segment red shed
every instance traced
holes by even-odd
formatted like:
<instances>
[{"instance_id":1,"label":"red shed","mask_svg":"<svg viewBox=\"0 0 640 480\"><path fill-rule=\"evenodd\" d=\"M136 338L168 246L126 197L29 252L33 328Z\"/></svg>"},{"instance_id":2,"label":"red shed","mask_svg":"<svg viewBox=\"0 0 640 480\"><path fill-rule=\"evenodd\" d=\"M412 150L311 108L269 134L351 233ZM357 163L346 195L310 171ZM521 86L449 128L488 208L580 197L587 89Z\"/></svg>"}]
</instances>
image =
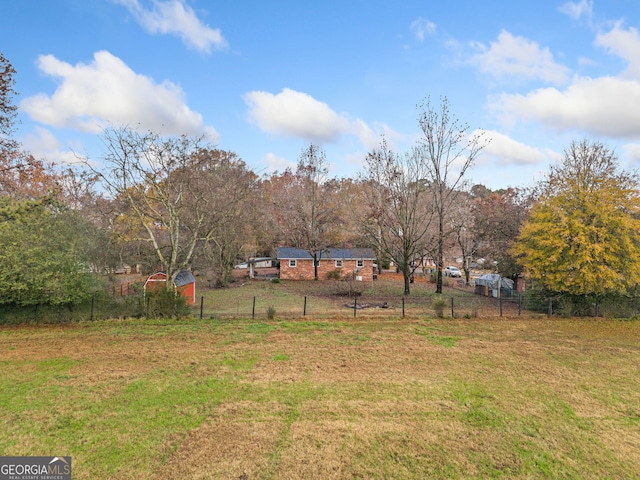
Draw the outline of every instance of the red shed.
<instances>
[{"instance_id":1,"label":"red shed","mask_svg":"<svg viewBox=\"0 0 640 480\"><path fill-rule=\"evenodd\" d=\"M186 298L187 304L191 305L195 304L196 299L195 292L195 279L191 271L183 270L177 276L174 282L174 286L177 293ZM166 272L158 272L149 276L145 282L144 287L144 291L154 291L165 287L167 279Z\"/></svg>"}]
</instances>

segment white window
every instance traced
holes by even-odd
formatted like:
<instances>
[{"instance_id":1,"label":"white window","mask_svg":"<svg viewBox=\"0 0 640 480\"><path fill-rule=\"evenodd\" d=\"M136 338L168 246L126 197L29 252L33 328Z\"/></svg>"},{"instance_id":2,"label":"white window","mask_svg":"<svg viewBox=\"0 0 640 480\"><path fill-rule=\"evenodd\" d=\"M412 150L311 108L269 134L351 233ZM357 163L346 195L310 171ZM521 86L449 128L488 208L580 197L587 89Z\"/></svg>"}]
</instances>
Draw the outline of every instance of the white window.
<instances>
[{"instance_id":1,"label":"white window","mask_svg":"<svg viewBox=\"0 0 640 480\"><path fill-rule=\"evenodd\" d=\"M364 266L364 260L357 260L356 264L357 266L357 268L363 268Z\"/></svg>"},{"instance_id":2,"label":"white window","mask_svg":"<svg viewBox=\"0 0 640 480\"><path fill-rule=\"evenodd\" d=\"M335 263L336 268L342 268L343 264L343 260L336 260Z\"/></svg>"},{"instance_id":3,"label":"white window","mask_svg":"<svg viewBox=\"0 0 640 480\"><path fill-rule=\"evenodd\" d=\"M295 259L290 259L289 262L289 267L294 268L297 266L297 263Z\"/></svg>"}]
</instances>

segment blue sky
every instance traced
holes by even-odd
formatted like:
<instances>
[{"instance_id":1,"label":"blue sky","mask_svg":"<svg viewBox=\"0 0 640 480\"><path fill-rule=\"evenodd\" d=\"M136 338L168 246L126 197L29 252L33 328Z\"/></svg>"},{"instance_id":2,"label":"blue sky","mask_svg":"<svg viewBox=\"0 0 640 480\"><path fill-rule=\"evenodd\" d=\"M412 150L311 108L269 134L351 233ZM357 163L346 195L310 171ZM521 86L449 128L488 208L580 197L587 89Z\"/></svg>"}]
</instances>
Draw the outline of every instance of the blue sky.
<instances>
[{"instance_id":1,"label":"blue sky","mask_svg":"<svg viewBox=\"0 0 640 480\"><path fill-rule=\"evenodd\" d=\"M446 95L457 118L469 126L469 134L481 128L491 140L467 177L492 189L533 184L572 141L587 138L601 141L615 150L625 169L640 166L640 7L638 0L512 1L451 0L447 2L360 0L248 0L243 2L200 0L4 0L0 16L0 49L16 68L16 102L20 108L17 136L35 156L61 162L73 161L75 151L99 161L102 151L100 133L105 127L126 124L169 134L205 135L216 147L237 152L259 175L294 166L301 151L312 142L324 146L333 176L357 176L366 153L379 144L382 133L397 151L407 151L419 133L416 108L428 96L435 105Z\"/></svg>"}]
</instances>

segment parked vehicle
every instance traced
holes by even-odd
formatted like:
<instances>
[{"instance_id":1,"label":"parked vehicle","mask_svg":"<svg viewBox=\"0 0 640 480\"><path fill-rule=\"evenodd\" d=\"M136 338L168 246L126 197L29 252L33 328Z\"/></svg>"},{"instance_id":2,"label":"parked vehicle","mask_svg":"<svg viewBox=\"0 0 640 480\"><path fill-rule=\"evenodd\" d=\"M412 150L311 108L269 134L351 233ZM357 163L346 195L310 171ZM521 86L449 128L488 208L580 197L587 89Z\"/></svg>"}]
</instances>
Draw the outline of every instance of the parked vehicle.
<instances>
[{"instance_id":1,"label":"parked vehicle","mask_svg":"<svg viewBox=\"0 0 640 480\"><path fill-rule=\"evenodd\" d=\"M444 275L450 277L456 277L461 278L462 274L459 268L454 266L447 266L444 271Z\"/></svg>"}]
</instances>

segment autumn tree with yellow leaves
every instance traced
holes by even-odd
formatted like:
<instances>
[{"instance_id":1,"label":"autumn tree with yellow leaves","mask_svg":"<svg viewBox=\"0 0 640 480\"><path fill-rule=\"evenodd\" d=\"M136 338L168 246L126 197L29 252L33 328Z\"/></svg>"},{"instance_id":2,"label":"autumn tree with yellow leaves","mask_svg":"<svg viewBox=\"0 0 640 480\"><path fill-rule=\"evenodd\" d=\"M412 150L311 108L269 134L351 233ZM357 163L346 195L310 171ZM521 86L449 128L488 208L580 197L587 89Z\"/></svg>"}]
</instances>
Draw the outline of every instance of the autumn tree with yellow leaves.
<instances>
[{"instance_id":1,"label":"autumn tree with yellow leaves","mask_svg":"<svg viewBox=\"0 0 640 480\"><path fill-rule=\"evenodd\" d=\"M541 184L541 195L520 232L514 251L528 274L539 286L552 292L581 296L629 295L640 282L640 204L639 179L636 174L620 170L615 153L601 143L584 140L571 144L558 164L552 167L546 178Z\"/></svg>"}]
</instances>

